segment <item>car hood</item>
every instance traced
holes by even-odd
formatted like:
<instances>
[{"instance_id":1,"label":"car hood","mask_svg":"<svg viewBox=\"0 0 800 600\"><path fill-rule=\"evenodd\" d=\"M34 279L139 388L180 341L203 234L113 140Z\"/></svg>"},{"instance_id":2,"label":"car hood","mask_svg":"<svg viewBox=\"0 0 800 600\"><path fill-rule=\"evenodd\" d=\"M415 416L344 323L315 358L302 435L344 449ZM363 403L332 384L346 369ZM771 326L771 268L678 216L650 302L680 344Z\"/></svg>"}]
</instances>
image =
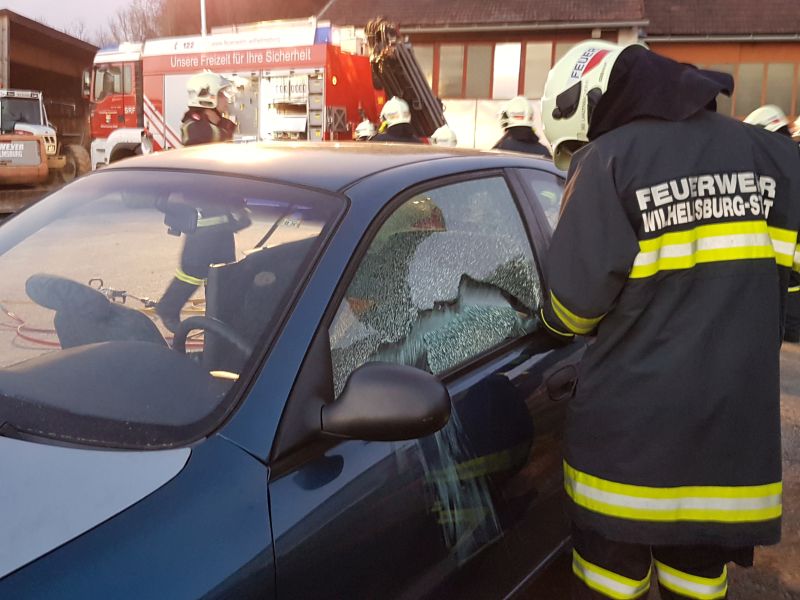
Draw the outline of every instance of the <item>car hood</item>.
<instances>
[{"instance_id":1,"label":"car hood","mask_svg":"<svg viewBox=\"0 0 800 600\"><path fill-rule=\"evenodd\" d=\"M87 531L131 506L165 484L181 471L190 456L189 448L162 451L132 452L80 449L46 445L0 437L0 540L0 578Z\"/></svg>"}]
</instances>

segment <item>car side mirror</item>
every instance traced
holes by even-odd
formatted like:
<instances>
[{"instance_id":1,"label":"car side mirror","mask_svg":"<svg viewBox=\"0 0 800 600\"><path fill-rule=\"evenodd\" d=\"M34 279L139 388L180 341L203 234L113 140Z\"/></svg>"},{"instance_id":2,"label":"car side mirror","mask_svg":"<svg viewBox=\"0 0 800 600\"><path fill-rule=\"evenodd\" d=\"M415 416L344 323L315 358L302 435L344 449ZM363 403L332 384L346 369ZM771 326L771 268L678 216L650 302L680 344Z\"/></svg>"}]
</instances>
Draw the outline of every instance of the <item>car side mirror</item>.
<instances>
[{"instance_id":1,"label":"car side mirror","mask_svg":"<svg viewBox=\"0 0 800 600\"><path fill-rule=\"evenodd\" d=\"M403 365L375 362L366 364L353 371L337 400L321 408L321 424L323 433L335 437L372 441L396 441L420 438L434 433L442 428L449 420L451 409L450 396L444 384L435 376L419 369Z\"/></svg>"},{"instance_id":2,"label":"car side mirror","mask_svg":"<svg viewBox=\"0 0 800 600\"><path fill-rule=\"evenodd\" d=\"M88 69L84 69L82 76L82 97L89 100L91 91L91 71Z\"/></svg>"}]
</instances>

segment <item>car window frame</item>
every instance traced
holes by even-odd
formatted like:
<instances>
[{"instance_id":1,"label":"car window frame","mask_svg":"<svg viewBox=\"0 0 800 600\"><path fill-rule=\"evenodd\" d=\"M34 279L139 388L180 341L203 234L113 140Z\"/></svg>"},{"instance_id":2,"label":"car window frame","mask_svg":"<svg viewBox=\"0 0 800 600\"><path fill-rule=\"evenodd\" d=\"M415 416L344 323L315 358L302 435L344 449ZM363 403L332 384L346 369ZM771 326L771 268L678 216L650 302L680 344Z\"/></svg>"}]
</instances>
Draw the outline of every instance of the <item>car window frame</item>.
<instances>
[{"instance_id":1,"label":"car window frame","mask_svg":"<svg viewBox=\"0 0 800 600\"><path fill-rule=\"evenodd\" d=\"M510 195L517 210L533 256L535 269L545 294L547 289L542 266L544 261L538 255L541 248L546 248L541 239L537 242L536 238L541 236L541 224L532 225L528 220L537 218L531 209L529 197L520 194L520 185L515 185L510 176L510 169L504 166L486 169L469 171L428 179L403 190L385 203L366 230L341 277L320 324L320 332L329 337L330 328L359 267L378 233L389 217L406 202L416 196L430 190L464 182L500 177L506 184ZM442 381L446 384L492 361L517 347L526 345L537 332L533 330L520 337L502 342L486 351L436 375Z\"/></svg>"},{"instance_id":2,"label":"car window frame","mask_svg":"<svg viewBox=\"0 0 800 600\"><path fill-rule=\"evenodd\" d=\"M537 259L541 261L540 271L545 288L549 290L544 263L547 255L554 230L550 228L548 220L543 208L540 203L539 199L535 197L523 177L521 170L533 170L553 176L565 187L566 179L561 175L550 170L536 167L513 167L507 169L509 178L512 182L518 195L525 198L524 209L529 216L529 222L535 230L530 233L531 237L539 244Z\"/></svg>"}]
</instances>

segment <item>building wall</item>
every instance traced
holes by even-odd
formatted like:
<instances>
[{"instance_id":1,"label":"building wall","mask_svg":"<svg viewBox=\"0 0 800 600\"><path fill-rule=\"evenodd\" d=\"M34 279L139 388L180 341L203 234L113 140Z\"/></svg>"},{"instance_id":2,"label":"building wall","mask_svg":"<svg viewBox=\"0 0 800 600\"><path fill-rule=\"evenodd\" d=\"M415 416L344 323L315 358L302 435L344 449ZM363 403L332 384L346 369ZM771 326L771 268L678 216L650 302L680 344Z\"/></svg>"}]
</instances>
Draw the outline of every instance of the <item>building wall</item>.
<instances>
[{"instance_id":1,"label":"building wall","mask_svg":"<svg viewBox=\"0 0 800 600\"><path fill-rule=\"evenodd\" d=\"M433 91L444 103L446 120L456 134L460 147L491 148L503 133L498 123L498 114L505 101L516 95L523 95L530 99L534 107L536 130L541 133L540 100L547 75L552 65L575 43L594 37L614 42L637 34L639 30L587 30L574 31L526 32L503 34L499 32L450 34L411 34L410 39L417 59Z\"/></svg>"},{"instance_id":2,"label":"building wall","mask_svg":"<svg viewBox=\"0 0 800 600\"><path fill-rule=\"evenodd\" d=\"M800 41L782 42L650 42L649 47L654 51L678 61L691 63L701 67L730 73L734 76L735 90L732 99L720 97L717 108L721 112L742 118L763 104L777 104L793 118L800 113Z\"/></svg>"},{"instance_id":3,"label":"building wall","mask_svg":"<svg viewBox=\"0 0 800 600\"><path fill-rule=\"evenodd\" d=\"M506 34L501 32L452 34L444 35L429 33L411 34L410 39L418 60L435 94L444 98L481 100L486 99L503 100L520 94L530 98L540 98L547 74L551 66L574 44L585 39L597 37L610 41L617 41L620 36L620 30L598 30L559 32L525 32Z\"/></svg>"}]
</instances>

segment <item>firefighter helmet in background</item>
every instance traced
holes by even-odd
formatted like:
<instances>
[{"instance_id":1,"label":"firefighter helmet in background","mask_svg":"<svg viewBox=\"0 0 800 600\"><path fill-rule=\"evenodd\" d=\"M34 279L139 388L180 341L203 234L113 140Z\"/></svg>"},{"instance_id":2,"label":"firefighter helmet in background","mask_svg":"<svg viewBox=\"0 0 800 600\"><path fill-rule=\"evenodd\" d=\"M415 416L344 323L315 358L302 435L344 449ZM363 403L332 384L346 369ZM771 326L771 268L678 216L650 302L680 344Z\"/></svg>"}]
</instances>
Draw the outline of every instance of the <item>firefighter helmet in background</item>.
<instances>
[{"instance_id":1,"label":"firefighter helmet in background","mask_svg":"<svg viewBox=\"0 0 800 600\"><path fill-rule=\"evenodd\" d=\"M455 147L457 144L457 136L449 126L445 124L437 129L432 135L430 139L432 144L450 147Z\"/></svg>"},{"instance_id":2,"label":"firefighter helmet in background","mask_svg":"<svg viewBox=\"0 0 800 600\"><path fill-rule=\"evenodd\" d=\"M410 123L411 117L409 106L403 99L394 96L384 104L380 115L382 120L385 121L388 127L403 123Z\"/></svg>"},{"instance_id":3,"label":"firefighter helmet in background","mask_svg":"<svg viewBox=\"0 0 800 600\"><path fill-rule=\"evenodd\" d=\"M626 46L618 45L598 40L588 40L575 45L552 67L547 77L542 98L542 118L545 136L552 146L554 162L562 170L567 170L573 153L588 142L588 131L593 110L608 87L611 71L617 59Z\"/></svg>"},{"instance_id":4,"label":"firefighter helmet in background","mask_svg":"<svg viewBox=\"0 0 800 600\"><path fill-rule=\"evenodd\" d=\"M789 121L782 109L776 105L770 104L762 106L755 110L745 117L744 122L750 124L760 127L772 132L776 132L784 127L789 127Z\"/></svg>"},{"instance_id":5,"label":"firefighter helmet in background","mask_svg":"<svg viewBox=\"0 0 800 600\"><path fill-rule=\"evenodd\" d=\"M188 100L187 105L191 107L217 109L218 94L223 92L230 100L234 94L234 87L233 82L222 76L210 71L205 71L194 75L188 80L187 85Z\"/></svg>"},{"instance_id":6,"label":"firefighter helmet in background","mask_svg":"<svg viewBox=\"0 0 800 600\"><path fill-rule=\"evenodd\" d=\"M377 131L375 126L372 122L367 119L364 119L356 126L355 131L355 140L367 140L376 135Z\"/></svg>"},{"instance_id":7,"label":"firefighter helmet in background","mask_svg":"<svg viewBox=\"0 0 800 600\"><path fill-rule=\"evenodd\" d=\"M499 113L498 117L500 125L503 129L513 127L524 126L533 128L534 124L534 111L531 103L523 96L516 96L505 103Z\"/></svg>"}]
</instances>

